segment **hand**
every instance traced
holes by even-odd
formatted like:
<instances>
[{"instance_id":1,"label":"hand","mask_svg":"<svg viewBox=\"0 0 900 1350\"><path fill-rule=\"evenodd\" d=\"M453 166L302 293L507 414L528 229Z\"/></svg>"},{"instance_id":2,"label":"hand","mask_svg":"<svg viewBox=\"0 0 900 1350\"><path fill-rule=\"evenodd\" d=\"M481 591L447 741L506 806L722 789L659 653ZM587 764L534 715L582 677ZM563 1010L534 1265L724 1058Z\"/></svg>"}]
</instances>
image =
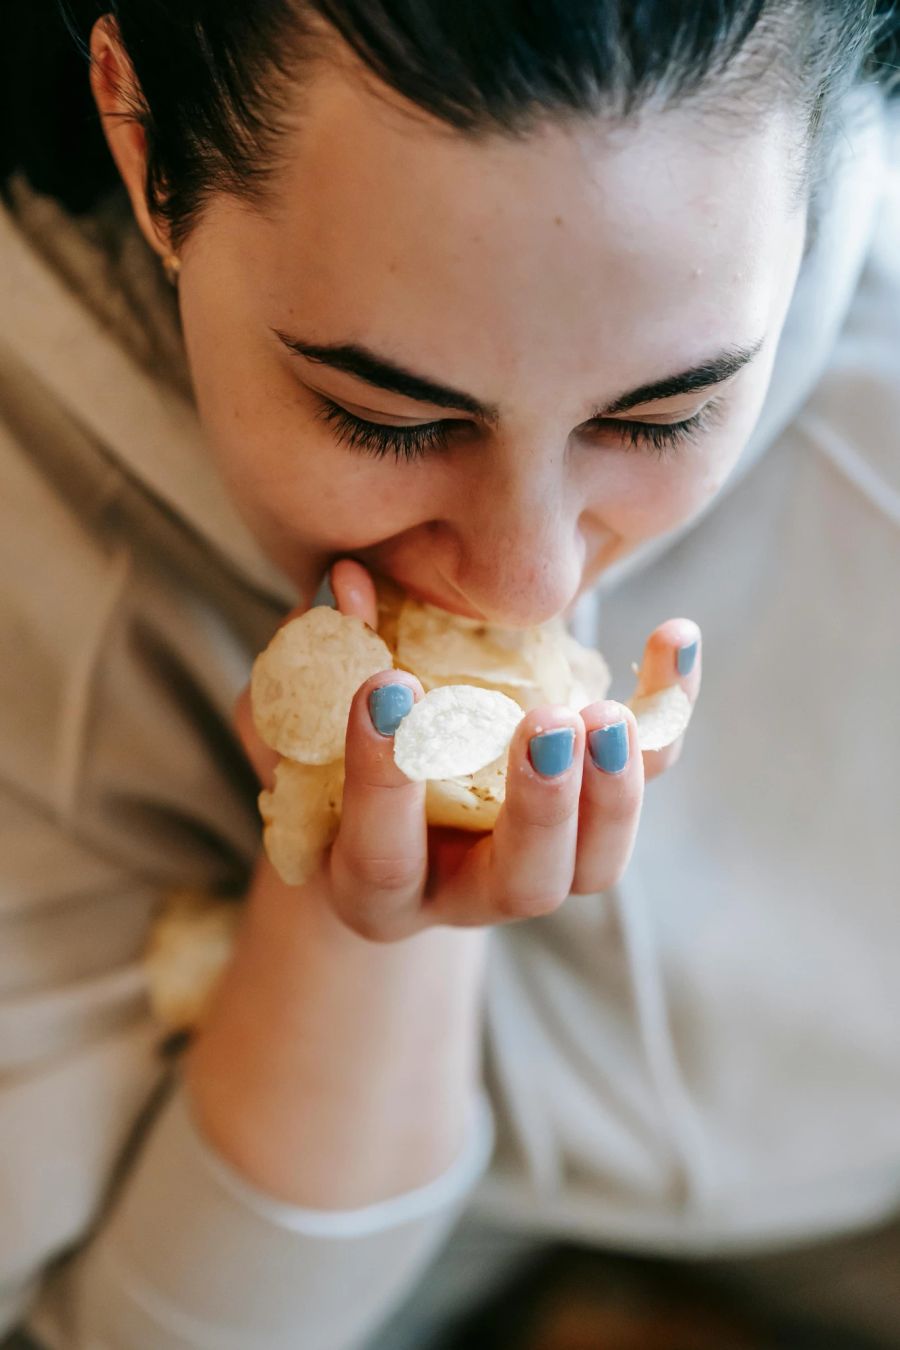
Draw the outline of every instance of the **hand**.
<instances>
[{"instance_id":1,"label":"hand","mask_svg":"<svg viewBox=\"0 0 900 1350\"><path fill-rule=\"evenodd\" d=\"M423 784L409 781L394 764L392 737L378 732L370 714L370 695L388 684L407 686L416 701L424 695L420 681L406 672L391 669L372 677L359 688L351 706L345 753L346 776L340 829L323 868L301 888L332 909L350 930L375 942L393 942L436 925L483 926L544 915L558 908L569 894L608 890L623 875L634 846L646 781L659 775L679 758L683 738L665 750L641 755L634 716L628 708L610 699L590 704L578 713L563 706L537 708L527 713L517 729L510 750L506 800L492 834L480 835L425 826ZM673 618L656 629L647 642L637 692L645 695L677 682L694 703L700 688L700 631L690 620ZM331 581L339 608L375 626L376 602L371 576L358 564L345 559L332 568ZM258 741L251 719L247 690L237 708L238 728L263 783L269 784L277 757ZM678 653L698 644L691 671L679 672Z\"/></svg>"}]
</instances>

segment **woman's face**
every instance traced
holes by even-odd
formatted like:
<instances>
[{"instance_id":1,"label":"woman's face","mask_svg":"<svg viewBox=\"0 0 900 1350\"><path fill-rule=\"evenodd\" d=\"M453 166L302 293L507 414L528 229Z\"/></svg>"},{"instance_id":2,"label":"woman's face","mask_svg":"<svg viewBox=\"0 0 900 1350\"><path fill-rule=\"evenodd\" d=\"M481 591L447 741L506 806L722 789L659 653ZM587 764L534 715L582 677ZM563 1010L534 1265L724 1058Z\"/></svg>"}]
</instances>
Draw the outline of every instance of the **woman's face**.
<instances>
[{"instance_id":1,"label":"woman's face","mask_svg":"<svg viewBox=\"0 0 900 1350\"><path fill-rule=\"evenodd\" d=\"M585 118L568 129L550 125L520 140L467 140L336 66L321 71L307 92L278 177L278 203L265 215L217 197L184 248L179 297L196 394L212 452L241 512L270 556L306 594L334 556L354 556L441 607L515 626L542 621L565 609L609 563L693 516L723 484L756 423L802 253L805 221L795 190L796 133L790 116L776 112L744 132L716 132L687 110L649 114L632 130Z\"/></svg>"}]
</instances>

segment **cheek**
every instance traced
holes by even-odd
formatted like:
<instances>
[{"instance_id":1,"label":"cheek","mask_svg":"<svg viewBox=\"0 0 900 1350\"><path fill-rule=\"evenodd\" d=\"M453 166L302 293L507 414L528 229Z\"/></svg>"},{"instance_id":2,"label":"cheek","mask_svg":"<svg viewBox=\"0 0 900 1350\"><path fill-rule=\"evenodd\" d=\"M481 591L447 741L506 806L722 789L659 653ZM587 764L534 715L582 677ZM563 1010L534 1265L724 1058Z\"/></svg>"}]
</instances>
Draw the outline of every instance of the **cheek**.
<instances>
[{"instance_id":1,"label":"cheek","mask_svg":"<svg viewBox=\"0 0 900 1350\"><path fill-rule=\"evenodd\" d=\"M595 495L597 516L624 538L637 542L665 533L693 519L724 486L748 442L756 425L769 383L771 364L768 360L730 396L720 423L694 443L687 443L660 459L636 452L621 458L615 475L608 476Z\"/></svg>"},{"instance_id":2,"label":"cheek","mask_svg":"<svg viewBox=\"0 0 900 1350\"><path fill-rule=\"evenodd\" d=\"M203 416L220 469L237 504L264 543L274 539L289 541L293 547L323 551L363 548L418 521L422 495L427 495L426 472L352 453L336 441L328 428L282 393L264 399L250 395L247 390L235 390L218 405L204 405Z\"/></svg>"},{"instance_id":3,"label":"cheek","mask_svg":"<svg viewBox=\"0 0 900 1350\"><path fill-rule=\"evenodd\" d=\"M407 467L349 452L300 400L292 378L267 359L256 359L244 349L229 352L225 344L205 341L196 323L185 325L197 404L210 452L238 510L267 551L284 565L303 552L361 548L417 523L430 493L426 466Z\"/></svg>"},{"instance_id":4,"label":"cheek","mask_svg":"<svg viewBox=\"0 0 900 1350\"><path fill-rule=\"evenodd\" d=\"M602 476L590 489L590 513L621 538L636 543L665 533L685 523L702 510L724 485L746 442L748 430L742 421L709 432L700 443L684 445L659 458L648 452L635 451L619 456L616 465L605 465Z\"/></svg>"}]
</instances>

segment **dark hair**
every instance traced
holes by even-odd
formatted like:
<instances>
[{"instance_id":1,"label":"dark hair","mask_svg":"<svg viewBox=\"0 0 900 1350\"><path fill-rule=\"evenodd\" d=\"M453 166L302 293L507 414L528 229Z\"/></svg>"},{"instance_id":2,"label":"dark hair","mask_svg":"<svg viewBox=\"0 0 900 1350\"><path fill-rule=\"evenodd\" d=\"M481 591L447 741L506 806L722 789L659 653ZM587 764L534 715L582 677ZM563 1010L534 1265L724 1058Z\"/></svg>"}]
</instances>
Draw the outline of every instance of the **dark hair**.
<instances>
[{"instance_id":1,"label":"dark hair","mask_svg":"<svg viewBox=\"0 0 900 1350\"><path fill-rule=\"evenodd\" d=\"M102 137L86 74L86 40L97 17L112 14L134 71L138 95L132 110L146 130L148 150L147 195L152 211L165 223L175 249L189 235L210 195L223 191L260 202L278 159L279 126L294 81L337 34L378 78L462 134L521 134L539 118L603 111L627 117L653 97L668 102L700 97L719 80L735 82L734 105L753 109L761 88L771 98L772 81L756 78L765 70L807 107L812 142L820 137L829 109L845 85L864 74L889 80L896 74L900 43L900 12L895 0L259 0L20 0L7 16L0 60L0 99L6 100L0 134L0 182L19 168L36 189L55 197L74 213L89 211L119 181Z\"/></svg>"}]
</instances>

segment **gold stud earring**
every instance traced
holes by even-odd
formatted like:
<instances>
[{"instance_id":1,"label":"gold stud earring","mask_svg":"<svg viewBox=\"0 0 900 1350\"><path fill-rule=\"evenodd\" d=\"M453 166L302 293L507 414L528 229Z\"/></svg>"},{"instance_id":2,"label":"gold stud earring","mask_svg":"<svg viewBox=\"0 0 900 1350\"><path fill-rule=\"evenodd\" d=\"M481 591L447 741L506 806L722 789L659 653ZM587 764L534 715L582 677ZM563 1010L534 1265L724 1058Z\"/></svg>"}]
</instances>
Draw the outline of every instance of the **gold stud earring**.
<instances>
[{"instance_id":1,"label":"gold stud earring","mask_svg":"<svg viewBox=\"0 0 900 1350\"><path fill-rule=\"evenodd\" d=\"M178 284L179 275L181 268L181 261L175 253L170 253L162 258L162 265L168 281L174 286Z\"/></svg>"}]
</instances>

